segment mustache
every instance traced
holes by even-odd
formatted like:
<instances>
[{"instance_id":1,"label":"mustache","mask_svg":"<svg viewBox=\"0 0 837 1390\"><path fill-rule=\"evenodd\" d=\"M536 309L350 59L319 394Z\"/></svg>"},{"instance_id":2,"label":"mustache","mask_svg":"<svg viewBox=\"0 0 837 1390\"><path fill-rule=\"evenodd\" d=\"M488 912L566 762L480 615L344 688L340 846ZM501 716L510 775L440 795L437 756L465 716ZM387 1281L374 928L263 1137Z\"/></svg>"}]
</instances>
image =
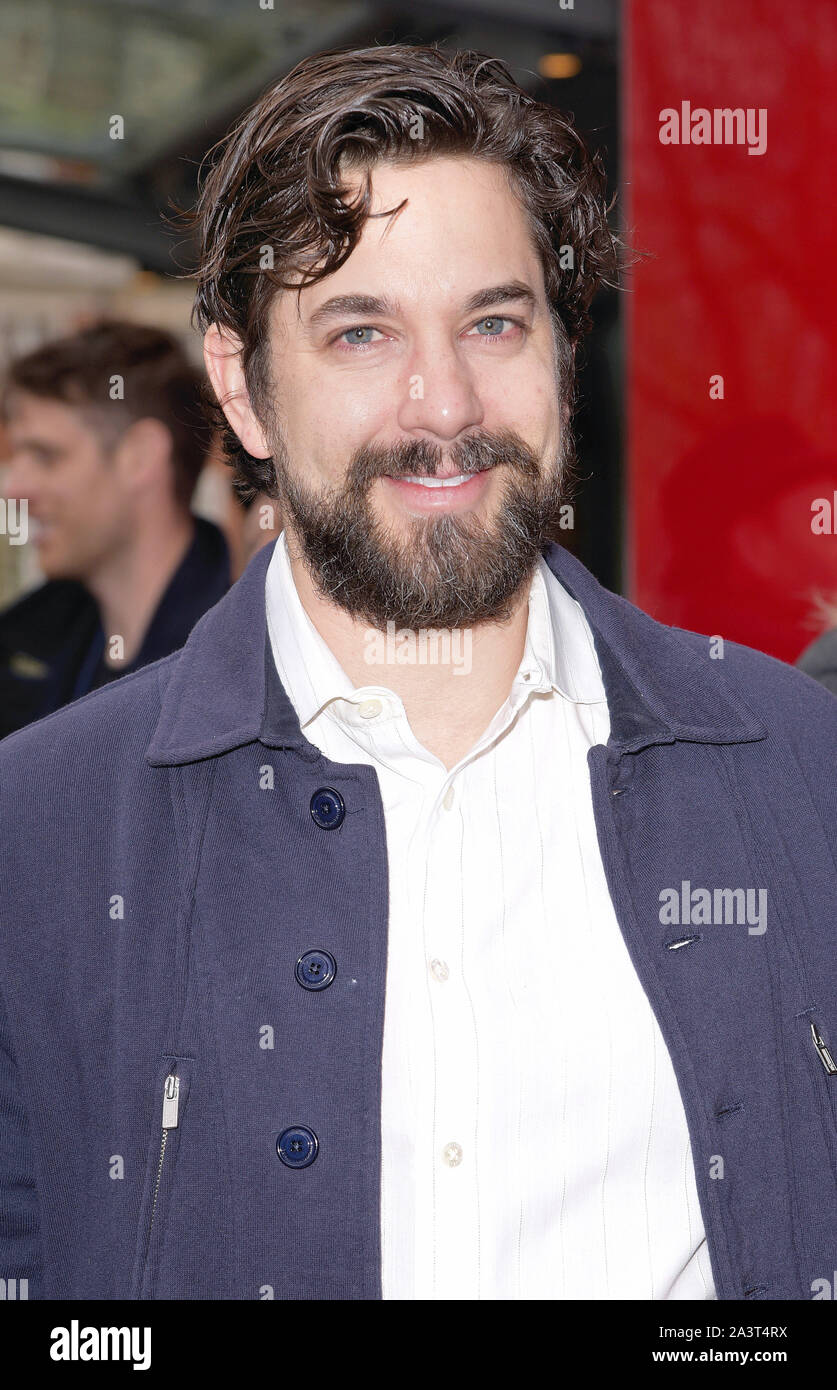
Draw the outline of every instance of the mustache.
<instances>
[{"instance_id":1,"label":"mustache","mask_svg":"<svg viewBox=\"0 0 837 1390\"><path fill-rule=\"evenodd\" d=\"M427 439L412 440L385 446L363 446L352 456L347 473L347 485L352 491L364 490L378 477L387 476L399 478L411 475L435 476L444 464L446 455L460 474L475 474L501 464L529 478L539 477L541 470L540 459L514 430L502 430L493 433L483 432L465 437L447 450Z\"/></svg>"}]
</instances>

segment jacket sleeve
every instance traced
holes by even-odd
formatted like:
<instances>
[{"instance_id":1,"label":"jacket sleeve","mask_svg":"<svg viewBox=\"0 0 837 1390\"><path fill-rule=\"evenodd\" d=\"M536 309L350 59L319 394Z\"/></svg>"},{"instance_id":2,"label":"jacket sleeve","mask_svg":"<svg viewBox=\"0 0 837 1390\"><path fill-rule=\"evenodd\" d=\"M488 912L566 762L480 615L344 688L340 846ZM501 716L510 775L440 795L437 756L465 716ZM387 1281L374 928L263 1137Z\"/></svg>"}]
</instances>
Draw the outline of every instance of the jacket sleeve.
<instances>
[{"instance_id":1,"label":"jacket sleeve","mask_svg":"<svg viewBox=\"0 0 837 1390\"><path fill-rule=\"evenodd\" d=\"M3 996L0 989L0 1281L0 1298L43 1298L43 1277L39 1209L27 1115L18 1069L12 1048Z\"/></svg>"}]
</instances>

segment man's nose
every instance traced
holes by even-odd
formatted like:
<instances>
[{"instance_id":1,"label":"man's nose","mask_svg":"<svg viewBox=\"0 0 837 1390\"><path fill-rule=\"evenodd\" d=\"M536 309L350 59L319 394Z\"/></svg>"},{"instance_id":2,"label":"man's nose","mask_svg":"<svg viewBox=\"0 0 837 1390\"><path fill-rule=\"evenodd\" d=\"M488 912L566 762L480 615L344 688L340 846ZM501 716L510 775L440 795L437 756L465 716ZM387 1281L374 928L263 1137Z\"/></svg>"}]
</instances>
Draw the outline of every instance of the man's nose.
<instances>
[{"instance_id":1,"label":"man's nose","mask_svg":"<svg viewBox=\"0 0 837 1390\"><path fill-rule=\"evenodd\" d=\"M469 365L465 362L452 344L445 342L428 343L421 347L417 346L411 356L409 364L409 376L399 405L398 424L404 432L426 431L442 442L456 439L466 430L481 425L484 420L484 412Z\"/></svg>"}]
</instances>

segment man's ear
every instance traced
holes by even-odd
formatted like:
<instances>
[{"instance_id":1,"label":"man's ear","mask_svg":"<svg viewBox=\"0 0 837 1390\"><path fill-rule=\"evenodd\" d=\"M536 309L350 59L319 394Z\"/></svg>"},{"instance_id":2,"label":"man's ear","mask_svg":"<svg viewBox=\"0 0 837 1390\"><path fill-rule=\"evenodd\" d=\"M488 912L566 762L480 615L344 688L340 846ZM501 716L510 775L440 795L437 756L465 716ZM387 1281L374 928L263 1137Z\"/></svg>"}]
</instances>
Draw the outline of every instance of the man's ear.
<instances>
[{"instance_id":1,"label":"man's ear","mask_svg":"<svg viewBox=\"0 0 837 1390\"><path fill-rule=\"evenodd\" d=\"M254 457L267 458L271 456L272 450L252 407L241 362L242 343L237 336L213 323L204 335L203 352L207 373L216 396L230 425L246 450Z\"/></svg>"}]
</instances>

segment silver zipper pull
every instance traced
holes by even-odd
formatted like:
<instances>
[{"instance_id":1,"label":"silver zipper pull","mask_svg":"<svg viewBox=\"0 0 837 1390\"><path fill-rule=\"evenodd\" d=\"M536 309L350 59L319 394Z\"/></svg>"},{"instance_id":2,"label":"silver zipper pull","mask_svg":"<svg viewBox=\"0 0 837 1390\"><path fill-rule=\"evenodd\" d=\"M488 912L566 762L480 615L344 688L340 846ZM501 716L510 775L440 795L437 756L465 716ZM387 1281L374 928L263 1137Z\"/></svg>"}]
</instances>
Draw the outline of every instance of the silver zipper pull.
<instances>
[{"instance_id":1,"label":"silver zipper pull","mask_svg":"<svg viewBox=\"0 0 837 1390\"><path fill-rule=\"evenodd\" d=\"M810 1026L815 1047L826 1071L830 1075L837 1074L837 1066L829 1050L817 1029L813 1021Z\"/></svg>"},{"instance_id":2,"label":"silver zipper pull","mask_svg":"<svg viewBox=\"0 0 837 1390\"><path fill-rule=\"evenodd\" d=\"M175 1128L178 1124L178 1115L180 1079L176 1074L170 1074L165 1081L164 1090L162 1124L163 1129Z\"/></svg>"}]
</instances>

